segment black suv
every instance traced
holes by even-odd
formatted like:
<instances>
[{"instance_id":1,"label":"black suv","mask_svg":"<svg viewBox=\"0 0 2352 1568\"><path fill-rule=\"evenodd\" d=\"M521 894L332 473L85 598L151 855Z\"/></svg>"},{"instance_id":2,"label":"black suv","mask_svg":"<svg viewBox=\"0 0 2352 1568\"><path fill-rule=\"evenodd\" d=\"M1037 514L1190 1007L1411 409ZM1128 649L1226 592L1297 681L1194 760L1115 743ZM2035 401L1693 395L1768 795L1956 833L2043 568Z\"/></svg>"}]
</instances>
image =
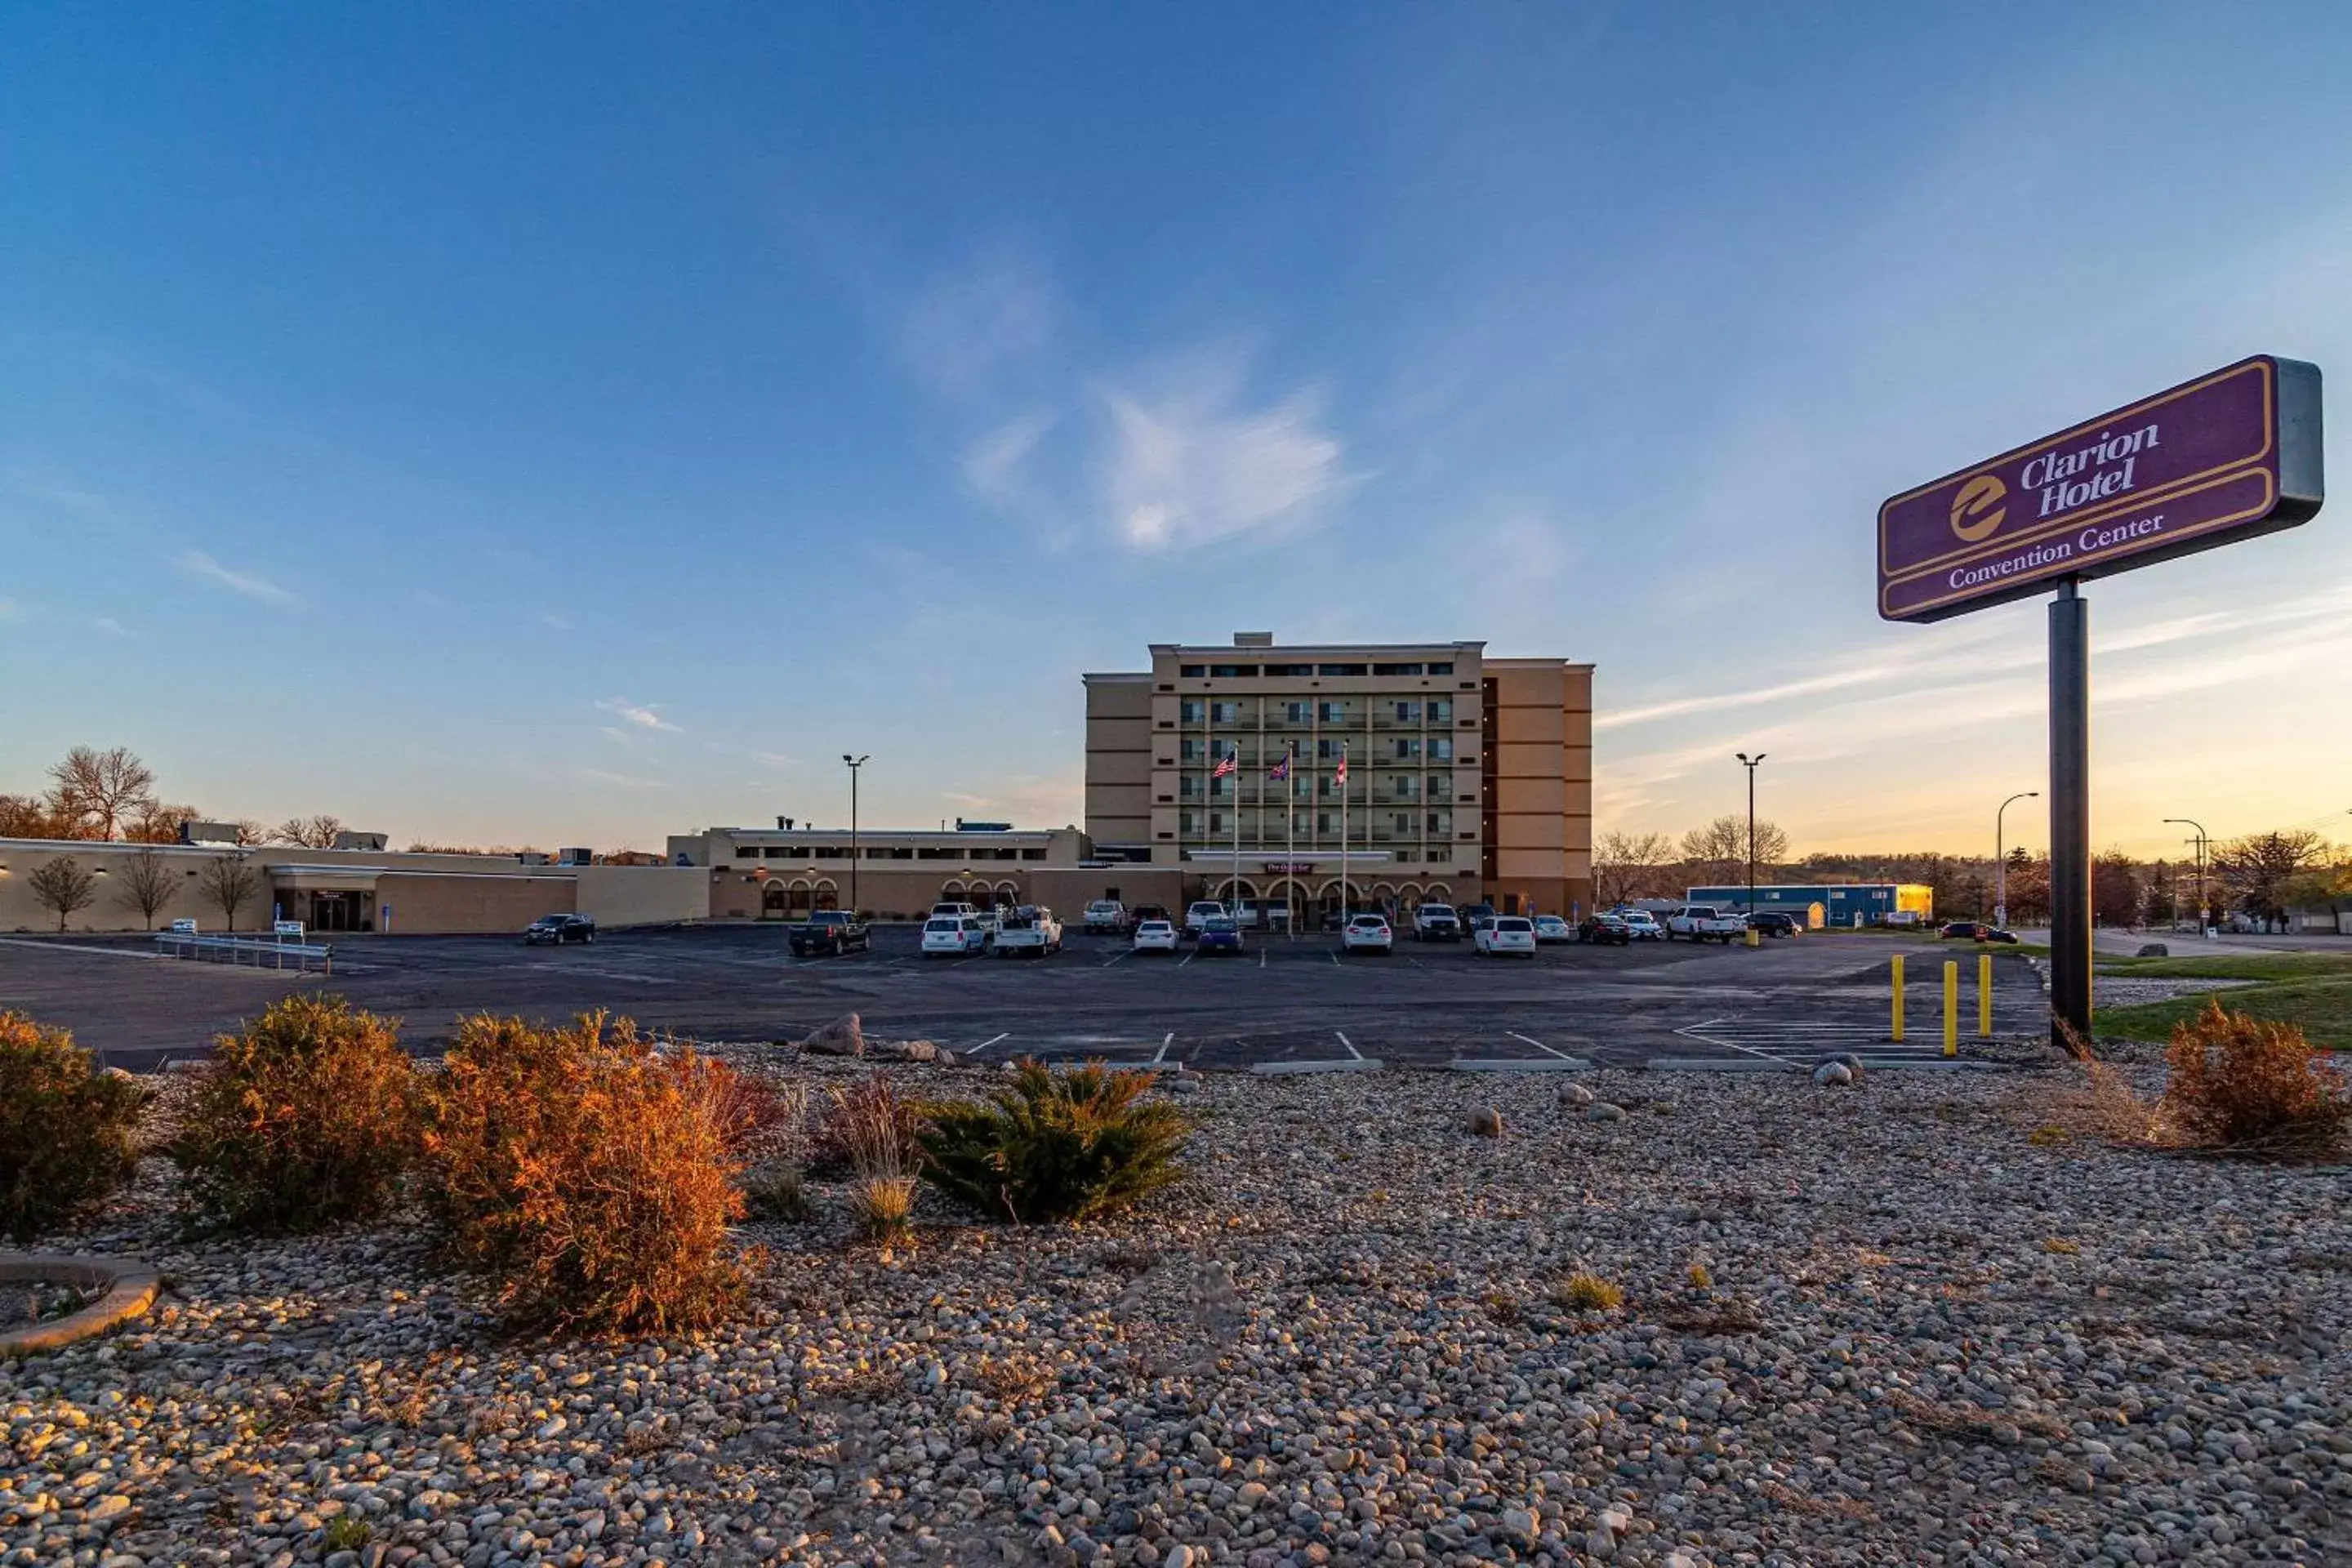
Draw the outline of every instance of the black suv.
<instances>
[{"instance_id":1,"label":"black suv","mask_svg":"<svg viewBox=\"0 0 2352 1568\"><path fill-rule=\"evenodd\" d=\"M1807 928L1787 912L1763 911L1753 916L1749 921L1750 927L1763 936L1780 938L1794 937L1802 934Z\"/></svg>"},{"instance_id":2,"label":"black suv","mask_svg":"<svg viewBox=\"0 0 2352 1568\"><path fill-rule=\"evenodd\" d=\"M595 923L591 917L574 913L545 915L533 921L522 935L527 945L593 942L595 937Z\"/></svg>"}]
</instances>

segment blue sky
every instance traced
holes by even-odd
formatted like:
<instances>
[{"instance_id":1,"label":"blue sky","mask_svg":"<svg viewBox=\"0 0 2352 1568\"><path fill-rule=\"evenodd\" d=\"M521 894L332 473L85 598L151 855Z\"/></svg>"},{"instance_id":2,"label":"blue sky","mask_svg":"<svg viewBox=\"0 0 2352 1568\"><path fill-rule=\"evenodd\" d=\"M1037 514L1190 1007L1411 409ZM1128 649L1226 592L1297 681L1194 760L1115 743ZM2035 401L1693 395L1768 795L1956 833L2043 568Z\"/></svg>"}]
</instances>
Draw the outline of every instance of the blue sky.
<instances>
[{"instance_id":1,"label":"blue sky","mask_svg":"<svg viewBox=\"0 0 2352 1568\"><path fill-rule=\"evenodd\" d=\"M1134 668L1146 644L1270 627L1289 637L1456 638L1598 663L1600 826L1678 829L1741 803L1736 749L1768 751L1763 805L1805 847L1988 847L1991 805L2042 780L2042 607L2028 602L1929 628L1883 626L1872 611L1872 517L1881 497L2052 427L2257 351L2352 368L2352 14L2331 5L1410 5L1348 6L11 6L0 27L0 784L22 790L71 743L132 745L176 798L236 816L323 811L408 837L642 846L706 824L846 816L840 752L866 752L866 819L919 825L961 814L1055 825L1082 816L1082 669ZM2338 506L2300 531L2093 585L2097 837L2153 854L2193 815L2219 834L2352 819L2352 559Z\"/></svg>"}]
</instances>

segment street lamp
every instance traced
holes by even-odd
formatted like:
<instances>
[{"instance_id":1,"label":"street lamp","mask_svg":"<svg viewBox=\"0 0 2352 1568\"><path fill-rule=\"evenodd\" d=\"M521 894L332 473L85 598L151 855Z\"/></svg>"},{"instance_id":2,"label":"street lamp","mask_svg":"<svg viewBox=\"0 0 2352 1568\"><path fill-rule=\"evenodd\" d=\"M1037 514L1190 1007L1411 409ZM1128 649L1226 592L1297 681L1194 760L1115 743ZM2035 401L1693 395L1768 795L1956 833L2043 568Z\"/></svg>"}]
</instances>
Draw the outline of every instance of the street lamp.
<instances>
[{"instance_id":1,"label":"street lamp","mask_svg":"<svg viewBox=\"0 0 2352 1568\"><path fill-rule=\"evenodd\" d=\"M2183 818L2163 818L2165 824L2191 826L2196 831L2195 844L2197 858L2197 896L2198 903L2197 924L2200 935L2207 931L2206 879L2205 867L2210 837L2200 824L2192 819Z\"/></svg>"},{"instance_id":2,"label":"street lamp","mask_svg":"<svg viewBox=\"0 0 2352 1568\"><path fill-rule=\"evenodd\" d=\"M1756 911L1756 867L1757 856L1755 795L1755 775L1757 767L1765 760L1765 754L1760 752L1751 759L1744 752L1737 752L1737 759L1748 769L1748 889L1747 910L1748 924L1748 941L1751 946L1757 943L1758 936L1754 922Z\"/></svg>"},{"instance_id":3,"label":"street lamp","mask_svg":"<svg viewBox=\"0 0 2352 1568\"><path fill-rule=\"evenodd\" d=\"M851 880L850 913L853 921L860 905L859 898L858 789L859 769L870 757L866 755L854 756L845 752L841 758L849 770L851 796L850 805L850 829Z\"/></svg>"},{"instance_id":4,"label":"street lamp","mask_svg":"<svg viewBox=\"0 0 2352 1568\"><path fill-rule=\"evenodd\" d=\"M1996 892L1995 926L2005 929L2007 925L2005 896L2005 841L2002 818L2009 805L2019 799L2039 798L2039 792L2022 792L2010 797L2002 803L1996 815Z\"/></svg>"}]
</instances>

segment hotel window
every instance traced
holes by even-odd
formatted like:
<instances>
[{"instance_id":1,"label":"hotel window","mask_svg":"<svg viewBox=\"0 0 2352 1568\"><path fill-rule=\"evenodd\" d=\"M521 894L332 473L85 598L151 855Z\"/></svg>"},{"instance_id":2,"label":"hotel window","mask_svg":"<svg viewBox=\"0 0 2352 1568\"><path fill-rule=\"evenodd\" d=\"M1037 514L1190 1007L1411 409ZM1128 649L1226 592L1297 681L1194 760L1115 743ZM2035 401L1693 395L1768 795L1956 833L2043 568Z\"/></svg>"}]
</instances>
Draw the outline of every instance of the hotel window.
<instances>
[{"instance_id":1,"label":"hotel window","mask_svg":"<svg viewBox=\"0 0 2352 1568\"><path fill-rule=\"evenodd\" d=\"M740 847L736 849L735 854L737 858L759 858L761 851L756 847Z\"/></svg>"},{"instance_id":2,"label":"hotel window","mask_svg":"<svg viewBox=\"0 0 2352 1568\"><path fill-rule=\"evenodd\" d=\"M1311 702L1303 700L1286 701L1283 707L1283 718L1286 723L1297 725L1308 724L1313 714L1314 706Z\"/></svg>"},{"instance_id":3,"label":"hotel window","mask_svg":"<svg viewBox=\"0 0 2352 1568\"><path fill-rule=\"evenodd\" d=\"M1418 738L1400 737L1392 741L1394 759L1401 761L1418 761L1422 752L1422 742Z\"/></svg>"},{"instance_id":4,"label":"hotel window","mask_svg":"<svg viewBox=\"0 0 2352 1568\"><path fill-rule=\"evenodd\" d=\"M1448 811L1433 811L1425 814L1424 826L1429 831L1444 834L1452 832L1452 813Z\"/></svg>"},{"instance_id":5,"label":"hotel window","mask_svg":"<svg viewBox=\"0 0 2352 1568\"><path fill-rule=\"evenodd\" d=\"M1190 679L1202 678L1206 672L1206 666L1199 664L1182 665L1180 669L1180 677Z\"/></svg>"},{"instance_id":6,"label":"hotel window","mask_svg":"<svg viewBox=\"0 0 2352 1568\"><path fill-rule=\"evenodd\" d=\"M1320 835L1336 836L1339 830L1340 817L1337 812L1318 812L1317 816L1317 832Z\"/></svg>"},{"instance_id":7,"label":"hotel window","mask_svg":"<svg viewBox=\"0 0 2352 1568\"><path fill-rule=\"evenodd\" d=\"M1335 800L1340 797L1340 789L1335 778L1328 773L1318 777L1316 794L1318 799Z\"/></svg>"},{"instance_id":8,"label":"hotel window","mask_svg":"<svg viewBox=\"0 0 2352 1568\"><path fill-rule=\"evenodd\" d=\"M1218 811L1207 812L1207 832L1213 836L1222 835L1229 830L1230 821L1229 814Z\"/></svg>"},{"instance_id":9,"label":"hotel window","mask_svg":"<svg viewBox=\"0 0 2352 1568\"><path fill-rule=\"evenodd\" d=\"M1205 711L1205 705L1200 699L1180 699L1180 721L1187 725L1202 723Z\"/></svg>"},{"instance_id":10,"label":"hotel window","mask_svg":"<svg viewBox=\"0 0 2352 1568\"><path fill-rule=\"evenodd\" d=\"M1452 721L1454 708L1452 700L1429 700L1426 705L1427 719L1433 724L1444 724Z\"/></svg>"},{"instance_id":11,"label":"hotel window","mask_svg":"<svg viewBox=\"0 0 2352 1568\"><path fill-rule=\"evenodd\" d=\"M1397 700L1393 705L1395 720L1402 723L1419 722L1421 716L1423 704L1417 700Z\"/></svg>"},{"instance_id":12,"label":"hotel window","mask_svg":"<svg viewBox=\"0 0 2352 1568\"><path fill-rule=\"evenodd\" d=\"M1179 812L1179 831L1185 836L1194 836L1197 832L1197 814L1190 809Z\"/></svg>"},{"instance_id":13,"label":"hotel window","mask_svg":"<svg viewBox=\"0 0 2352 1568\"><path fill-rule=\"evenodd\" d=\"M1231 798L1234 794L1234 775L1229 773L1222 776L1213 776L1208 779L1208 792L1211 798Z\"/></svg>"},{"instance_id":14,"label":"hotel window","mask_svg":"<svg viewBox=\"0 0 2352 1568\"><path fill-rule=\"evenodd\" d=\"M1314 667L1307 664L1269 664L1265 667L1264 672L1269 678L1301 678L1311 677L1314 673Z\"/></svg>"},{"instance_id":15,"label":"hotel window","mask_svg":"<svg viewBox=\"0 0 2352 1568\"><path fill-rule=\"evenodd\" d=\"M1348 719L1348 706L1345 702L1327 701L1318 704L1318 714L1321 722L1327 724L1345 723Z\"/></svg>"},{"instance_id":16,"label":"hotel window","mask_svg":"<svg viewBox=\"0 0 2352 1568\"><path fill-rule=\"evenodd\" d=\"M1453 791L1453 782L1451 774L1433 773L1427 777L1426 785L1430 799L1444 801Z\"/></svg>"},{"instance_id":17,"label":"hotel window","mask_svg":"<svg viewBox=\"0 0 2352 1568\"><path fill-rule=\"evenodd\" d=\"M1451 737L1437 737L1429 739L1427 755L1432 762L1450 762L1454 755L1454 742Z\"/></svg>"},{"instance_id":18,"label":"hotel window","mask_svg":"<svg viewBox=\"0 0 2352 1568\"><path fill-rule=\"evenodd\" d=\"M1319 761L1334 762L1343 755L1343 750L1346 744L1344 741L1333 738L1319 738L1317 742L1317 755Z\"/></svg>"},{"instance_id":19,"label":"hotel window","mask_svg":"<svg viewBox=\"0 0 2352 1568\"><path fill-rule=\"evenodd\" d=\"M1449 676L1454 673L1454 666L1450 662L1433 662L1428 665L1426 673L1431 676Z\"/></svg>"},{"instance_id":20,"label":"hotel window","mask_svg":"<svg viewBox=\"0 0 2352 1568\"><path fill-rule=\"evenodd\" d=\"M1392 813L1391 819L1393 832L1399 835L1411 836L1415 832L1414 816L1410 813Z\"/></svg>"},{"instance_id":21,"label":"hotel window","mask_svg":"<svg viewBox=\"0 0 2352 1568\"><path fill-rule=\"evenodd\" d=\"M1421 781L1417 775L1408 774L1391 775L1389 792L1392 798L1402 800L1418 800L1421 796Z\"/></svg>"},{"instance_id":22,"label":"hotel window","mask_svg":"<svg viewBox=\"0 0 2352 1568\"><path fill-rule=\"evenodd\" d=\"M1367 673L1368 666L1361 664L1346 664L1328 663L1318 666L1318 673L1324 677L1338 677L1362 676Z\"/></svg>"},{"instance_id":23,"label":"hotel window","mask_svg":"<svg viewBox=\"0 0 2352 1568\"><path fill-rule=\"evenodd\" d=\"M1235 724L1241 721L1242 704L1238 701L1227 700L1219 700L1209 703L1211 722L1216 724Z\"/></svg>"},{"instance_id":24,"label":"hotel window","mask_svg":"<svg viewBox=\"0 0 2352 1568\"><path fill-rule=\"evenodd\" d=\"M1198 797L1201 793L1202 780L1196 775L1187 774L1181 777L1179 783L1179 795L1183 799L1189 800Z\"/></svg>"},{"instance_id":25,"label":"hotel window","mask_svg":"<svg viewBox=\"0 0 2352 1568\"><path fill-rule=\"evenodd\" d=\"M1234 679L1253 678L1258 673L1256 666L1232 664L1221 664L1210 666L1210 676L1214 679Z\"/></svg>"},{"instance_id":26,"label":"hotel window","mask_svg":"<svg viewBox=\"0 0 2352 1568\"><path fill-rule=\"evenodd\" d=\"M1375 664L1372 668L1372 673L1376 676L1418 676L1423 673L1423 667L1420 662L1408 663L1386 663Z\"/></svg>"},{"instance_id":27,"label":"hotel window","mask_svg":"<svg viewBox=\"0 0 2352 1568\"><path fill-rule=\"evenodd\" d=\"M1200 738L1187 738L1181 740L1179 749L1179 759L1181 763L1196 764L1206 759L1206 742Z\"/></svg>"}]
</instances>

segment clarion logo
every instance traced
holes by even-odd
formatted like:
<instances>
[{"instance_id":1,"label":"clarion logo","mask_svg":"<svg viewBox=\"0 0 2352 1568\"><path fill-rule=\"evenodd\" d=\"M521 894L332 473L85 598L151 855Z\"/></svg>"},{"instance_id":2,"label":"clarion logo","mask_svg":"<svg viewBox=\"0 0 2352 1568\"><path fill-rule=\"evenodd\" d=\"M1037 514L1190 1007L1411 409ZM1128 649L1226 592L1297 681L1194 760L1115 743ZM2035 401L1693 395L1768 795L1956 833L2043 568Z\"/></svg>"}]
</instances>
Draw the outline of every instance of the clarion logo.
<instances>
[{"instance_id":1,"label":"clarion logo","mask_svg":"<svg viewBox=\"0 0 2352 1568\"><path fill-rule=\"evenodd\" d=\"M2007 494L2007 487L1997 476L1980 473L1963 484L1955 494L1949 510L1952 531L1963 542L1977 542L1990 536L2006 518L2006 508L2001 504Z\"/></svg>"}]
</instances>

